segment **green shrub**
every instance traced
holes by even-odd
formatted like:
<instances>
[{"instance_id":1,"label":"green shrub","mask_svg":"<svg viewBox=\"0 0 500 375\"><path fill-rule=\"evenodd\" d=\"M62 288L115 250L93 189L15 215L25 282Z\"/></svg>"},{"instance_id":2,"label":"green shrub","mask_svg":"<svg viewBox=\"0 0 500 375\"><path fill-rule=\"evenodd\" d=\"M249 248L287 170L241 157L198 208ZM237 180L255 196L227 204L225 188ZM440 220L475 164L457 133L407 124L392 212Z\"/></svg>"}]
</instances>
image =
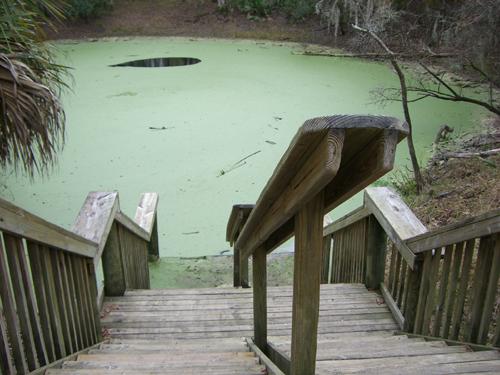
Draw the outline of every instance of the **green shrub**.
<instances>
[{"instance_id":1,"label":"green shrub","mask_svg":"<svg viewBox=\"0 0 500 375\"><path fill-rule=\"evenodd\" d=\"M88 20L93 17L96 17L101 15L108 10L113 6L113 0L70 0L68 6L68 13L70 17L75 18L79 18L83 19Z\"/></svg>"}]
</instances>

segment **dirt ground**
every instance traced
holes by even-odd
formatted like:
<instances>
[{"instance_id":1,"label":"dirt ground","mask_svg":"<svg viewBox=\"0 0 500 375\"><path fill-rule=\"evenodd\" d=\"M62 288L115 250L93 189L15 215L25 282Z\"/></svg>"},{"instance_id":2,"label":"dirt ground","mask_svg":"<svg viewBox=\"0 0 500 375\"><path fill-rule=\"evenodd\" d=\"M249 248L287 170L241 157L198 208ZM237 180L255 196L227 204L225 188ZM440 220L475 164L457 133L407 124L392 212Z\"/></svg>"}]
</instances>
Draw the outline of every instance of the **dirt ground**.
<instances>
[{"instance_id":1,"label":"dirt ground","mask_svg":"<svg viewBox=\"0 0 500 375\"><path fill-rule=\"evenodd\" d=\"M233 287L233 256L208 256L199 258L184 258L164 257L158 262L150 265L151 288L193 288L216 287ZM291 285L293 280L293 254L289 253L271 254L268 258L268 286ZM250 267L249 276L251 280L252 271Z\"/></svg>"},{"instance_id":2,"label":"dirt ground","mask_svg":"<svg viewBox=\"0 0 500 375\"><path fill-rule=\"evenodd\" d=\"M331 45L334 37L325 32L325 28L320 25L319 18L314 17L299 23L293 23L282 15L276 14L266 19L253 20L245 15L238 12L232 12L227 15L223 15L218 11L216 2L208 0L187 0L183 1L173 0L115 0L113 9L108 13L100 17L86 21L69 21L64 25L58 26L57 33L52 31L48 33L51 39L77 39L122 36L183 36L217 38L263 39L279 41L290 41Z\"/></svg>"},{"instance_id":3,"label":"dirt ground","mask_svg":"<svg viewBox=\"0 0 500 375\"><path fill-rule=\"evenodd\" d=\"M500 148L500 118L494 119L485 119L483 126L475 133L467 134L453 138L441 145L425 171L425 176L429 182L426 192L420 196L408 196L406 200L419 218L428 228L435 228L455 222L468 217L476 216L496 208L500 208L500 154L488 157L446 158L441 155L451 152L469 152L473 153Z\"/></svg>"}]
</instances>

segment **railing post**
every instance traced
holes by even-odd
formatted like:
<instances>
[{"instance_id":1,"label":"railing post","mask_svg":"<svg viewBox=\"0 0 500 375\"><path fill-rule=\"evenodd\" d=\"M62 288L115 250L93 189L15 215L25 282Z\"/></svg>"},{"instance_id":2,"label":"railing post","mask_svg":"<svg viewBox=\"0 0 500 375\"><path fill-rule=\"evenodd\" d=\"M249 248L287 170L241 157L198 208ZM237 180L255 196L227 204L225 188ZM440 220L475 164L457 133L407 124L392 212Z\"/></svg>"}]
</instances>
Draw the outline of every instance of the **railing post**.
<instances>
[{"instance_id":1,"label":"railing post","mask_svg":"<svg viewBox=\"0 0 500 375\"><path fill-rule=\"evenodd\" d=\"M126 277L123 265L122 255L118 230L116 223L113 224L106 242L105 248L102 255L102 259L104 279L105 296L123 296L126 289Z\"/></svg>"},{"instance_id":2,"label":"railing post","mask_svg":"<svg viewBox=\"0 0 500 375\"><path fill-rule=\"evenodd\" d=\"M248 258L244 259L245 260L241 259L241 250L235 247L234 249L233 262L233 287L241 287L248 288L249 286L248 277L249 273L248 266Z\"/></svg>"},{"instance_id":3,"label":"railing post","mask_svg":"<svg viewBox=\"0 0 500 375\"><path fill-rule=\"evenodd\" d=\"M327 284L331 281L329 280L330 268L330 259L332 239L332 235L331 234L326 236L323 239L323 244L322 265L321 269L322 267L321 283L323 284Z\"/></svg>"},{"instance_id":4,"label":"railing post","mask_svg":"<svg viewBox=\"0 0 500 375\"><path fill-rule=\"evenodd\" d=\"M160 258L159 249L158 231L157 226L157 222L158 220L157 215L154 220L154 224L153 225L149 244L148 245L148 260L152 262L156 261Z\"/></svg>"},{"instance_id":5,"label":"railing post","mask_svg":"<svg viewBox=\"0 0 500 375\"><path fill-rule=\"evenodd\" d=\"M295 243L292 327L291 368L291 375L311 375L315 373L319 311L323 232L323 221L324 195L322 191L304 206L295 216Z\"/></svg>"},{"instance_id":6,"label":"railing post","mask_svg":"<svg viewBox=\"0 0 500 375\"><path fill-rule=\"evenodd\" d=\"M252 269L253 275L253 301L254 323L254 342L262 351L266 352L267 340L267 276L266 251L264 247L260 247L253 255L253 265Z\"/></svg>"},{"instance_id":7,"label":"railing post","mask_svg":"<svg viewBox=\"0 0 500 375\"><path fill-rule=\"evenodd\" d=\"M371 215L367 218L366 245L366 265L365 284L368 289L378 289L380 285L384 280L385 260L385 256L387 245L387 236L384 230L373 215Z\"/></svg>"},{"instance_id":8,"label":"railing post","mask_svg":"<svg viewBox=\"0 0 500 375\"><path fill-rule=\"evenodd\" d=\"M86 262L87 270L89 277L89 285L90 299L92 310L91 312L94 316L96 341L98 342L102 341L101 325L100 318L100 313L98 303L98 296L97 281L95 269L93 261L89 259Z\"/></svg>"},{"instance_id":9,"label":"railing post","mask_svg":"<svg viewBox=\"0 0 500 375\"><path fill-rule=\"evenodd\" d=\"M409 273L408 278L408 289L405 310L405 323L404 330L407 332L413 332L415 327L416 312L417 310L419 295L420 288L422 276L423 264L422 260L419 259L415 261L414 270L408 269Z\"/></svg>"}]
</instances>

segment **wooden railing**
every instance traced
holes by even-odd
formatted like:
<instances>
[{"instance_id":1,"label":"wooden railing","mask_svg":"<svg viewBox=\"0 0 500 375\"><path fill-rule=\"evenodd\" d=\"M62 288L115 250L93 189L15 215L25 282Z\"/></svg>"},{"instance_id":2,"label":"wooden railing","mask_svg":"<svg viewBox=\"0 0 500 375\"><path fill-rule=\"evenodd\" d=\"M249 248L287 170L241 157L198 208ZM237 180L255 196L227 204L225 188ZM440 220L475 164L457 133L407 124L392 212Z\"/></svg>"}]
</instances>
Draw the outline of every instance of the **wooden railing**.
<instances>
[{"instance_id":1,"label":"wooden railing","mask_svg":"<svg viewBox=\"0 0 500 375\"><path fill-rule=\"evenodd\" d=\"M42 372L44 368L60 359L90 347L101 341L101 334L99 309L102 292L99 297L96 269L102 256L104 275L104 285L101 289L113 295L121 293L127 288L147 288L149 284L147 260L148 248L158 248L157 244L150 243L158 236L152 236L156 211L157 195L152 193L143 195L135 222L120 212L117 193L90 193L77 219L73 231L65 230L0 199L0 361L2 374L23 374L32 371ZM121 264L114 258L121 257ZM118 288L118 280L123 281Z\"/></svg>"},{"instance_id":2,"label":"wooden railing","mask_svg":"<svg viewBox=\"0 0 500 375\"><path fill-rule=\"evenodd\" d=\"M272 347L267 340L266 255L295 234L295 246L291 362L281 366L294 375L309 375L315 372L318 318L319 314L319 291L323 250L323 215L328 212L392 169L397 143L407 135L407 124L393 118L370 116L335 116L307 120L299 130L258 199L255 207L234 207L228 224L227 239L235 243L235 286L248 284L248 278L246 274L248 258L252 256L253 266L254 343L273 359ZM250 213L245 221L245 209Z\"/></svg>"},{"instance_id":3,"label":"wooden railing","mask_svg":"<svg viewBox=\"0 0 500 375\"><path fill-rule=\"evenodd\" d=\"M500 271L500 209L429 232L397 195L388 188L370 188L365 191L364 206L324 228L325 258L331 259L323 267L324 282L340 283L361 282L374 289L379 288L401 329L411 333L476 344L500 345L500 310L498 304L500 293L498 286Z\"/></svg>"}]
</instances>

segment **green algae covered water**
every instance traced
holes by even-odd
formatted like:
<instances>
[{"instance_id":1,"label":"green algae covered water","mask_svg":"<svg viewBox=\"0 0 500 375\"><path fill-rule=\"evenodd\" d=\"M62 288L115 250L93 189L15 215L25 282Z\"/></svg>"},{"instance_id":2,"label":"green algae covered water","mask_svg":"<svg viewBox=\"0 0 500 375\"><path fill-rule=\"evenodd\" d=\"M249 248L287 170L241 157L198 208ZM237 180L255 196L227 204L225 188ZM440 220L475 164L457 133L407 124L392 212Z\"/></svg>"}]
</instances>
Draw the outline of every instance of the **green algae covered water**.
<instances>
[{"instance_id":1,"label":"green algae covered water","mask_svg":"<svg viewBox=\"0 0 500 375\"><path fill-rule=\"evenodd\" d=\"M133 217L141 192L154 191L160 194L159 219L161 256L194 256L218 254L229 247L225 240L225 226L233 203L254 203L299 126L308 118L337 114L380 114L402 117L401 104L391 103L383 109L371 103L370 90L379 87L398 86L395 76L387 65L353 59L303 56L292 53L301 49L300 45L249 41L199 40L180 38L136 38L59 43L61 63L73 67L73 91L64 93L63 100L67 116L67 141L56 169L48 176L31 182L25 177L6 174L3 179L2 197L63 227L70 228L89 190L119 191L122 210ZM428 100L411 105L418 158L423 162L428 158L431 143L440 125L446 122L460 131L473 126L480 113L472 106ZM195 65L152 68L111 66L134 60L163 57L188 57L202 60ZM362 198L358 195L337 209L332 215L337 218L359 205ZM397 155L397 169L409 164L405 142L401 143Z\"/></svg>"}]
</instances>

